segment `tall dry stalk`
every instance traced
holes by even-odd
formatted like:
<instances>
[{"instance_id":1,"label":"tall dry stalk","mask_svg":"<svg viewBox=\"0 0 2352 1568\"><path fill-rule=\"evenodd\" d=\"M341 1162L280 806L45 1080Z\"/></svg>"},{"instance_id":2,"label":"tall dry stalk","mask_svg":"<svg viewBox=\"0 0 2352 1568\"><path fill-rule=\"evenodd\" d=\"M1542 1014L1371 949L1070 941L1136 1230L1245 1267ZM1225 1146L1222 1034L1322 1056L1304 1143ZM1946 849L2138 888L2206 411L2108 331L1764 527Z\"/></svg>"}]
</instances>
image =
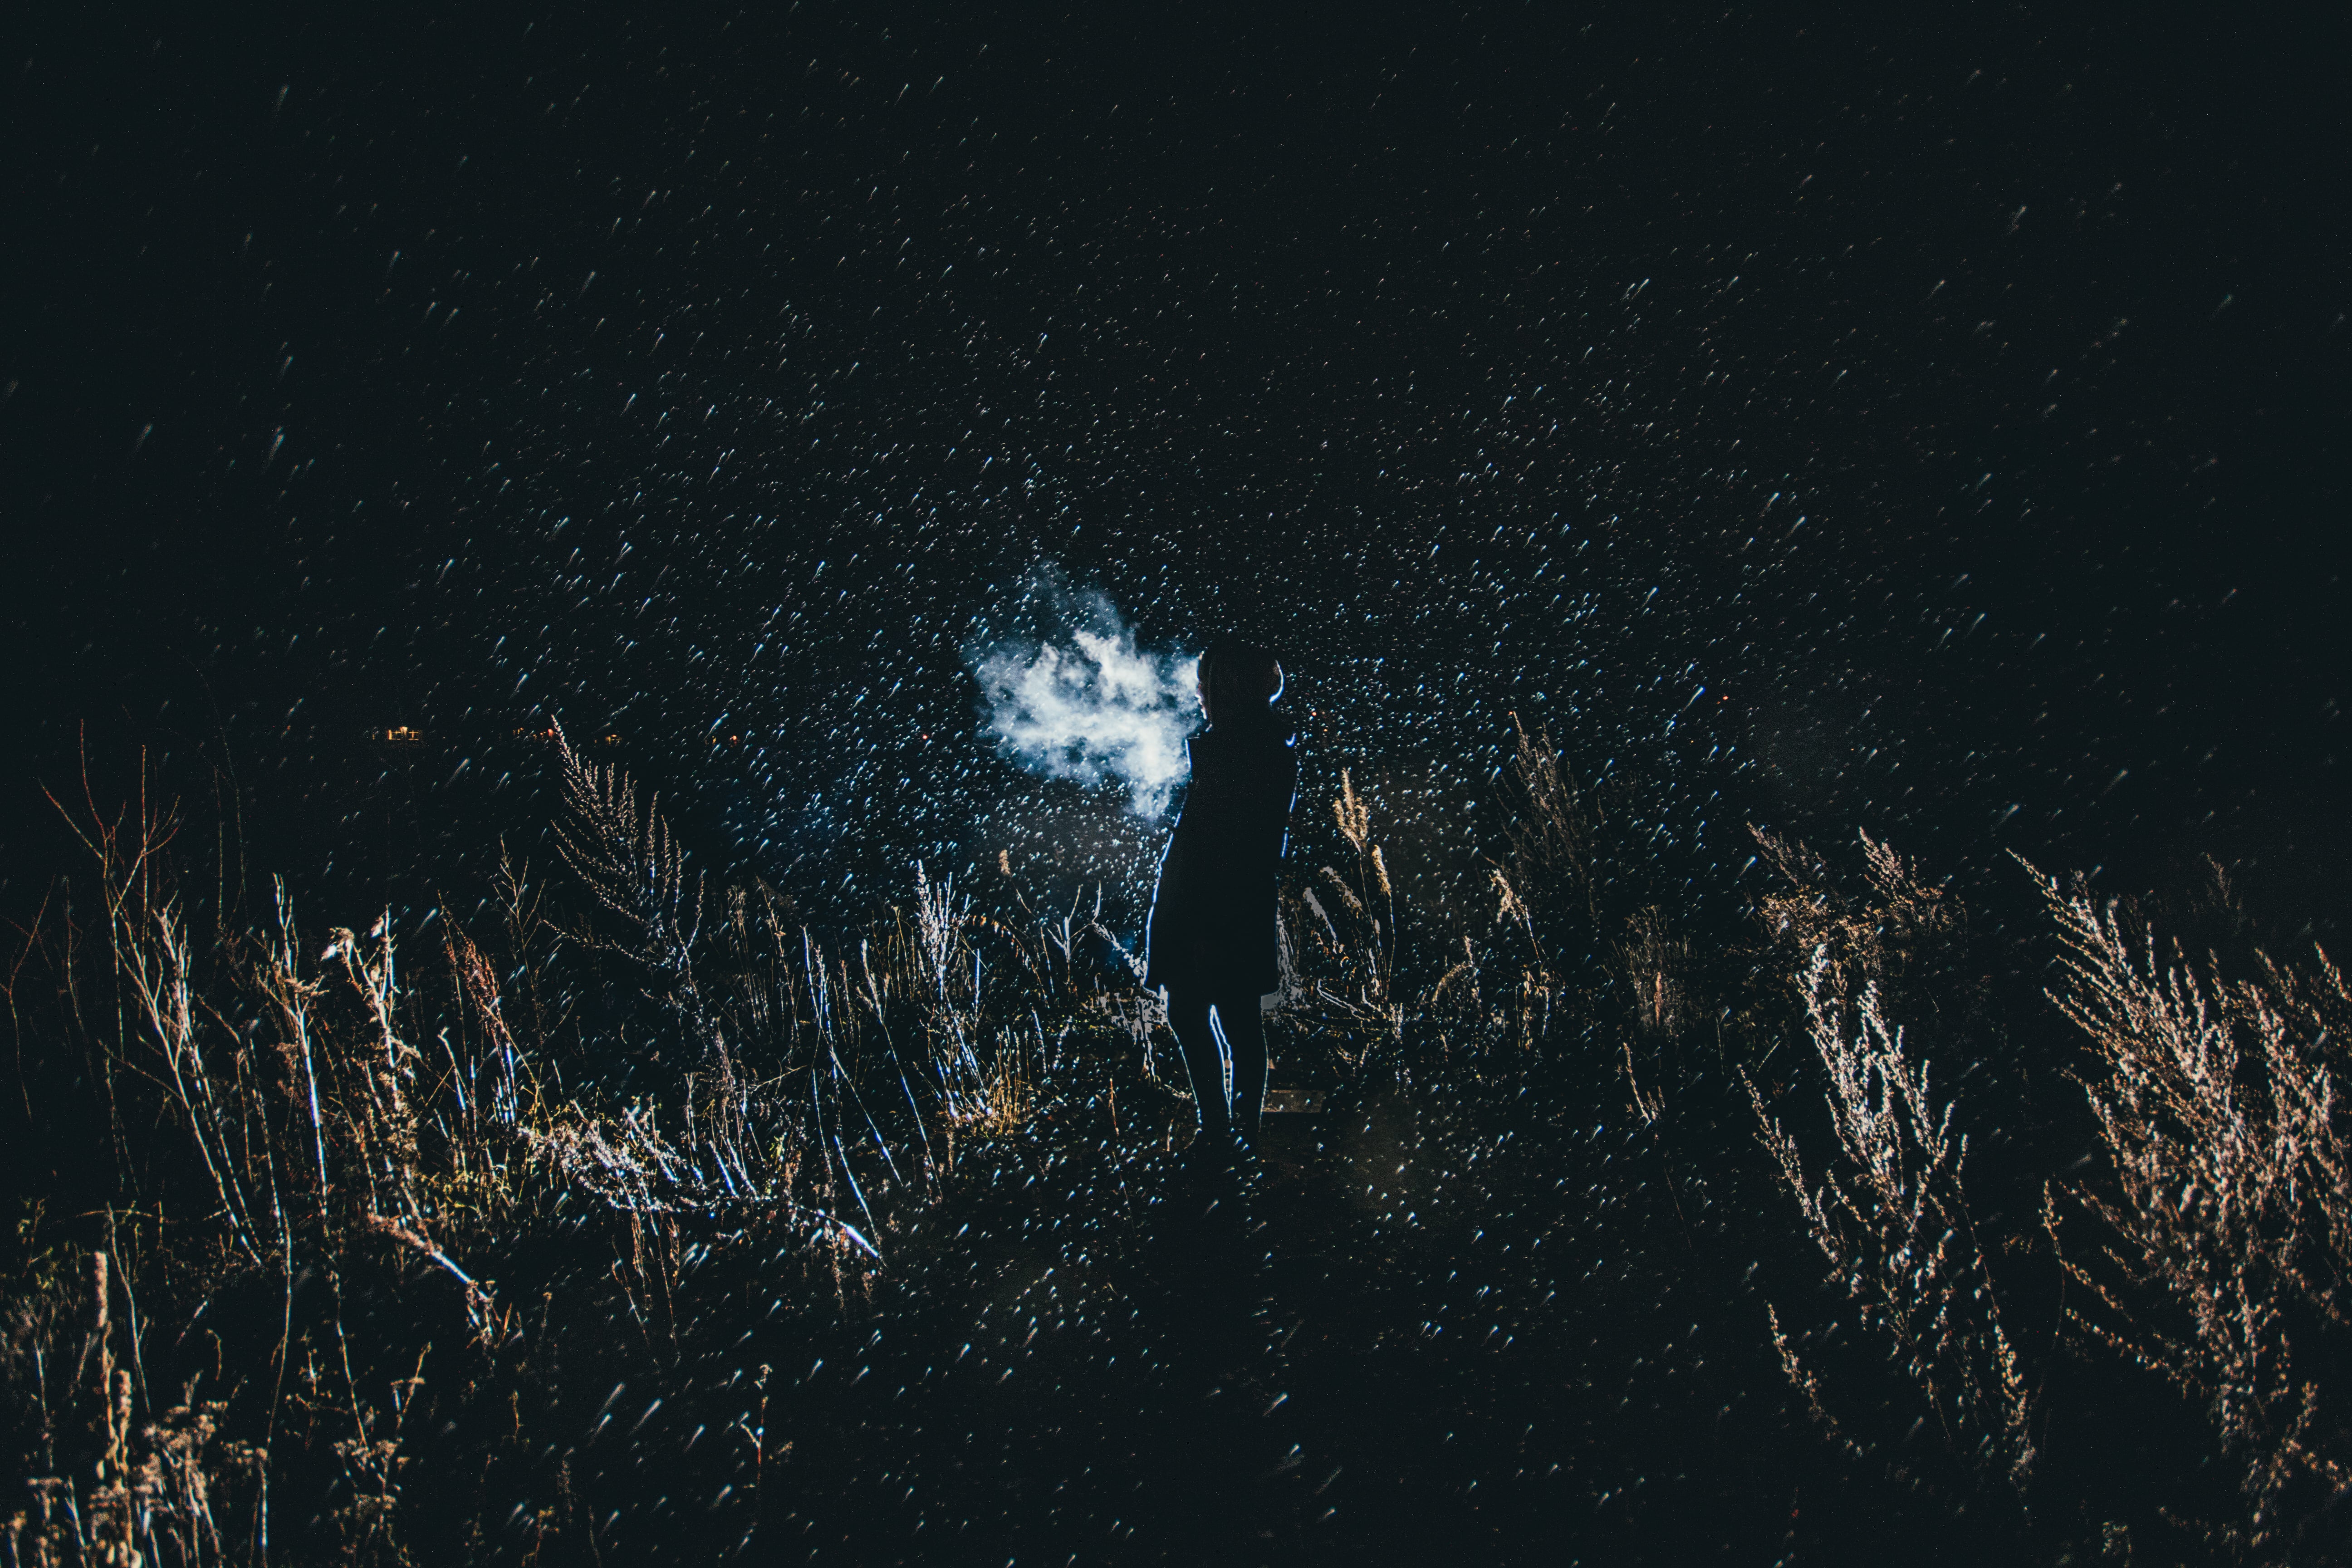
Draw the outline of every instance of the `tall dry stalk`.
<instances>
[{"instance_id":1,"label":"tall dry stalk","mask_svg":"<svg viewBox=\"0 0 2352 1568\"><path fill-rule=\"evenodd\" d=\"M1807 1039L1822 1068L1832 1138L1823 1155L1811 1159L1749 1075L1742 1074L1763 1141L1834 1281L1926 1404L1949 1447L1972 1467L2000 1475L2021 1493L2034 1467L2034 1397L2004 1321L1986 1246L1971 1215L1964 1184L1967 1139L1953 1127L1957 1101L1935 1096L1927 1057L1895 1014L1897 1000L1948 1034L1961 1019L1936 1015L1929 983L1964 966L1965 910L1885 845L1864 834L1866 891L1857 895L1838 891L1824 863L1801 846L1758 830L1756 838L1790 886L1764 899L1759 913L1783 954L1802 963L1793 979L1803 1005ZM1775 1315L1772 1331L1788 1373L1820 1418L1832 1427L1817 1376L1801 1367Z\"/></svg>"},{"instance_id":2,"label":"tall dry stalk","mask_svg":"<svg viewBox=\"0 0 2352 1568\"><path fill-rule=\"evenodd\" d=\"M1579 788L1548 726L1532 732L1513 714L1513 743L1503 820L1505 854L1487 872L1496 900L1496 931L1516 931L1527 946L1515 980L1505 982L1500 963L1490 979L1466 950L1464 961L1448 968L1430 994L1430 1006L1441 1016L1449 1016L1443 1005L1448 995L1463 1000L1485 994L1486 1026L1526 1052L1549 1037L1563 1009L1579 1017L1591 995L1571 981L1580 956L1597 952L1601 915L1595 860L1598 812Z\"/></svg>"},{"instance_id":3,"label":"tall dry stalk","mask_svg":"<svg viewBox=\"0 0 2352 1568\"><path fill-rule=\"evenodd\" d=\"M1599 898L1593 868L1594 812L1576 785L1547 726L1531 734L1514 713L1514 749L1511 769L1515 797L1505 822L1511 880L1521 889L1541 889L1548 899L1580 910L1587 921L1599 923Z\"/></svg>"},{"instance_id":4,"label":"tall dry stalk","mask_svg":"<svg viewBox=\"0 0 2352 1568\"><path fill-rule=\"evenodd\" d=\"M1884 1017L1875 987L1865 983L1857 999L1843 994L1826 950L1818 950L1808 978L1807 1013L1811 1043L1824 1068L1833 1148L1814 1176L1797 1141L1768 1107L1751 1078L1747 1087L1764 1142L1835 1282L1857 1309L1861 1327L1884 1340L1903 1373L1921 1394L1949 1446L1972 1464L1996 1471L2022 1490L2033 1466L2032 1396L2002 1321L1988 1259L1967 1202L1963 1180L1968 1140L1953 1130L1954 1101L1936 1100L1927 1063L1907 1056L1901 1031ZM1818 1384L1803 1376L1774 1319L1775 1334L1790 1373L1818 1410Z\"/></svg>"},{"instance_id":5,"label":"tall dry stalk","mask_svg":"<svg viewBox=\"0 0 2352 1568\"><path fill-rule=\"evenodd\" d=\"M693 871L655 796L640 805L633 778L615 763L588 763L576 754L559 727L555 732L560 781L570 816L557 825L557 841L562 856L597 903L626 925L630 935L624 951L654 969L687 997L693 994L693 963L706 911L706 882Z\"/></svg>"},{"instance_id":6,"label":"tall dry stalk","mask_svg":"<svg viewBox=\"0 0 2352 1568\"><path fill-rule=\"evenodd\" d=\"M2352 1024L2352 987L2323 950L2298 966L2257 954L2252 976L2228 979L2212 958L2195 963L2118 904L2032 871L2061 936L2064 978L2050 994L2090 1042L2090 1062L2074 1077L2084 1091L2105 1156L2103 1177L2053 1192L2049 1223L2060 1234L2060 1196L2093 1223L2093 1245L2061 1256L2093 1303L2069 1315L2091 1338L2165 1378L2204 1408L2225 1450L2236 1462L2248 1510L2242 1545L2266 1554L2283 1542L2290 1487L2308 1481L2326 1501L2352 1489L2352 1435L2324 1398L2324 1375L2345 1365L2352 1266L2352 1134L2339 1090Z\"/></svg>"},{"instance_id":7,"label":"tall dry stalk","mask_svg":"<svg viewBox=\"0 0 2352 1568\"><path fill-rule=\"evenodd\" d=\"M1695 962L1689 938L1675 933L1664 910L1654 905L1635 912L1628 921L1624 938L1614 945L1612 955L1617 973L1627 988L1629 1009L1636 1032L1654 1041L1676 1040L1688 1026L1693 1009L1686 977Z\"/></svg>"},{"instance_id":8,"label":"tall dry stalk","mask_svg":"<svg viewBox=\"0 0 2352 1568\"><path fill-rule=\"evenodd\" d=\"M1285 1010L1298 1008L1314 1015L1333 1033L1342 1057L1360 1065L1374 1047L1394 1044L1402 1036L1404 1009L1396 994L1397 924L1396 900L1383 850L1374 836L1370 805L1355 789L1350 772L1344 770L1333 807L1334 822L1355 863L1346 870L1327 864L1286 890L1279 900L1277 932Z\"/></svg>"}]
</instances>

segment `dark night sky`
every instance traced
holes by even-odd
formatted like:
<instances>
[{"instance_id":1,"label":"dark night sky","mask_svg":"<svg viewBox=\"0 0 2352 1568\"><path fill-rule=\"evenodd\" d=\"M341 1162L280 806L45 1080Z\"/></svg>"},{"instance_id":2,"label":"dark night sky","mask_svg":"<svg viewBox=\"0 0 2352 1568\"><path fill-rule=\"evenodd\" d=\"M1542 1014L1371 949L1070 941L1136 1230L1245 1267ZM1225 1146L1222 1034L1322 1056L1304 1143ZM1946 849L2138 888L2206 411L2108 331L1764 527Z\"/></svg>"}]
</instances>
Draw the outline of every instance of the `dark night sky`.
<instances>
[{"instance_id":1,"label":"dark night sky","mask_svg":"<svg viewBox=\"0 0 2352 1568\"><path fill-rule=\"evenodd\" d=\"M1148 647L1187 647L1230 623L1284 649L1320 782L1351 760L1433 865L1468 847L1509 711L1544 716L1701 889L1730 885L1750 819L1834 838L1866 825L1947 866L1995 867L2004 850L2147 877L2207 848L2249 862L2278 900L2319 910L2344 865L2347 197L2340 34L2143 7L1868 8L1801 27L1769 8L1426 7L1375 25L1366 9L801 5L702 20L453 13L208 32L91 26L13 44L0 433L11 740L0 832L12 909L55 861L33 780L63 775L83 724L110 779L141 743L235 760L264 862L335 868L326 885L412 899L538 805L514 729L541 712L625 736L632 761L676 790L708 849L814 890L1010 845L1127 875L1149 836L1100 800L1024 776L988 750L963 661L1041 563L1111 596ZM389 756L359 737L404 722L429 744Z\"/></svg>"}]
</instances>

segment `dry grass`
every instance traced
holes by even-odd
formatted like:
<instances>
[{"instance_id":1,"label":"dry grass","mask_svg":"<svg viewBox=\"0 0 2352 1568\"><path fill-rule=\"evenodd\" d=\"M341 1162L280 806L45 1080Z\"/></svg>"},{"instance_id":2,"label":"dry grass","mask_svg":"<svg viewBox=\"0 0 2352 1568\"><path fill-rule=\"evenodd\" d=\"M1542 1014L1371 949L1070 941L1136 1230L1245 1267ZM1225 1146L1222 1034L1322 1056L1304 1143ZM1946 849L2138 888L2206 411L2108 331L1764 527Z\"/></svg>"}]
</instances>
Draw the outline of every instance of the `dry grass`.
<instances>
[{"instance_id":1,"label":"dry grass","mask_svg":"<svg viewBox=\"0 0 2352 1568\"><path fill-rule=\"evenodd\" d=\"M2288 1498L2300 1482L2332 1502L2352 1486L2352 1437L2327 1396L2326 1377L2343 1364L2352 1252L2352 1139L2337 1082L2351 1063L2352 986L2322 950L2294 964L2257 953L2251 974L2225 977L2216 958L2194 961L2120 904L2034 873L2062 938L2065 977L2051 995L2089 1042L2089 1062L2075 1075L2096 1128L2105 1168L2095 1179L2053 1187L2048 1220L2053 1240L2085 1232L2086 1239L2061 1248L2068 1274L2088 1295L2069 1315L2089 1338L2162 1376L2201 1406L2240 1474L2248 1513L2232 1543L2260 1556L2277 1551L2289 1535Z\"/></svg>"},{"instance_id":2,"label":"dry grass","mask_svg":"<svg viewBox=\"0 0 2352 1568\"><path fill-rule=\"evenodd\" d=\"M2079 1087L2094 1155L2080 1180L2046 1180L2042 1227L2069 1292L2057 1312L2083 1339L2159 1376L2203 1412L2243 1500L2236 1521L2173 1520L2231 1561L2286 1562L2313 1521L2352 1489L2352 1434L2328 1396L2347 1351L2343 1289L2352 1268L2352 1133L2338 1090L2352 1020L2352 984L2322 950L2295 963L2255 949L2232 972L2212 952L2195 958L2122 902L2033 872L2059 940L2063 978L2049 994L2089 1049L2068 1077ZM1748 1087L1765 1143L1833 1279L1889 1349L1958 1449L2023 1488L2035 1462L2036 1398L2005 1321L1990 1260L2025 1239L1980 1237L1963 1185L1968 1146L1912 1025L1936 1041L1959 1042L1978 998L1965 984L1966 910L1885 846L1865 838L1864 891L1837 891L1827 866L1801 847L1758 836L1789 885L1761 901L1765 923L1800 971L1809 1040L1822 1068L1830 1135L1815 1152L1752 1079ZM1775 1316L1771 1328L1791 1383L1819 1420L1841 1436L1834 1390L1798 1353Z\"/></svg>"},{"instance_id":3,"label":"dry grass","mask_svg":"<svg viewBox=\"0 0 2352 1568\"><path fill-rule=\"evenodd\" d=\"M120 1360L112 1300L123 1288L113 1278L108 1253L83 1254L80 1289L46 1257L39 1279L22 1281L14 1300L8 1360L44 1415L46 1471L30 1482L33 1505L5 1522L12 1562L44 1568L78 1564L135 1568L143 1563L224 1563L241 1556L224 1519L234 1520L239 1499L250 1496L267 1466L267 1453L254 1444L222 1440L217 1428L226 1402L198 1400L195 1380L149 1420L139 1420L138 1374ZM45 1355L29 1381L23 1378L25 1352L62 1348L78 1344L70 1357Z\"/></svg>"},{"instance_id":4,"label":"dry grass","mask_svg":"<svg viewBox=\"0 0 2352 1568\"><path fill-rule=\"evenodd\" d=\"M1964 1187L1967 1139L1953 1130L1954 1102L1936 1100L1927 1062L1907 1058L1901 1029L1886 1021L1873 986L1851 1000L1835 990L1826 954L1817 952L1806 1003L1813 1047L1827 1072L1826 1100L1833 1138L1814 1175L1804 1152L1749 1079L1748 1089L1765 1143L1837 1286L1855 1306L1862 1327L1883 1339L1954 1450L2024 1489L2034 1462L2033 1399L2002 1320L1986 1249L1970 1214ZM1775 1338L1792 1377L1817 1413L1822 1406L1817 1384L1801 1375L1775 1318Z\"/></svg>"},{"instance_id":5,"label":"dry grass","mask_svg":"<svg viewBox=\"0 0 2352 1568\"><path fill-rule=\"evenodd\" d=\"M1843 897L1831 887L1822 863L1801 847L1757 835L1790 887L1764 900L1761 913L1785 955L1804 955L1795 978L1811 1047L1822 1068L1831 1137L1811 1156L1750 1076L1745 1082L1764 1143L1835 1284L1924 1403L1951 1450L2023 1491L2035 1465L2034 1400L2000 1310L1987 1243L1979 1237L1964 1186L1968 1139L1954 1129L1955 1101L1937 1097L1928 1063L1889 1013L1887 984L1915 973L1930 943L1947 939L1961 921L1957 903L1885 847L1864 837L1867 894ZM1786 1372L1816 1417L1836 1433L1817 1377L1803 1370L1775 1314L1770 1324Z\"/></svg>"},{"instance_id":6,"label":"dry grass","mask_svg":"<svg viewBox=\"0 0 2352 1568\"><path fill-rule=\"evenodd\" d=\"M1316 1014L1328 1021L1333 1037L1355 1043L1349 1058L1360 1066L1368 1049L1394 1044L1402 1035L1402 1011L1397 994L1397 905L1383 851L1377 841L1370 805L1356 792L1350 773L1342 770L1340 792L1332 803L1335 826L1354 863L1344 869L1328 864L1304 879L1284 897L1280 927L1284 981L1282 1005L1286 1009Z\"/></svg>"},{"instance_id":7,"label":"dry grass","mask_svg":"<svg viewBox=\"0 0 2352 1568\"><path fill-rule=\"evenodd\" d=\"M558 741L563 868L551 879L502 860L488 919L467 927L444 910L428 942L392 914L312 934L279 885L257 911L176 880L174 815L146 804L103 817L86 795L70 812L93 870L31 933L6 999L18 1015L47 986L56 1059L83 1061L118 1186L73 1230L28 1215L5 1291L7 1397L40 1440L6 1537L15 1562L43 1564L259 1563L285 1521L317 1513L308 1542L346 1562L409 1562L420 1402L489 1366L550 1304L501 1283L505 1242L599 1215L630 1354L678 1363L698 1257L745 1238L794 1252L847 1304L979 1142L1050 1132L1081 1078L1102 1088L1111 1131L1182 1110L1150 1066L1168 1040L1164 1010L1120 975L1099 902L1038 908L1003 863L979 892L916 866L904 905L862 930L821 940L772 887L700 876L659 809L620 769L579 759ZM2204 1410L2245 1491L2245 1522L2212 1532L2224 1554L2269 1562L2347 1488L2352 1448L2332 1401L2352 1253L2352 1163L2337 1093L2352 990L2323 952L2233 973L2162 942L2126 910L2041 878L2067 958L2055 1001L2084 1041L2080 1135L2100 1156L2084 1179L2048 1186L2047 1235L2063 1257L2009 1262L2023 1238L1979 1235L1956 1073L1992 1023L1961 897L1865 834L1852 879L1793 841L1757 835L1781 882L1759 903L1762 935L1717 932L1633 884L1549 737L1520 731L1499 858L1478 868L1478 929L1438 931L1400 906L1372 803L1343 773L1330 817L1343 848L1283 887L1281 1039L1366 1080L1544 1089L1654 1149L1687 1258L1733 1232L1827 1274L1844 1321L1895 1373L1896 1404L1941 1437L1970 1494L2016 1499L2047 1483L2051 1421L2011 1324L2058 1319L2057 1281L2080 1337L2155 1371ZM1748 1346L1849 1457L1916 1479L1855 1370L1790 1318L1783 1293ZM147 1301L238 1300L269 1343L209 1383L149 1386ZM440 1351L355 1355L345 1322L359 1290L423 1279L452 1325ZM555 1500L515 1527L530 1551L564 1534L593 1558L594 1521L563 1468ZM1717 1201L1754 1178L1790 1199L1769 1214ZM1702 1027L1716 1034L1711 1069L1684 1047ZM641 1074L635 1092L614 1089L615 1056Z\"/></svg>"},{"instance_id":8,"label":"dry grass","mask_svg":"<svg viewBox=\"0 0 2352 1568\"><path fill-rule=\"evenodd\" d=\"M1783 953L1802 954L1809 968L1818 953L1835 989L1850 993L1862 984L1874 984L1893 1006L1895 998L1965 972L1966 908L1944 888L1927 882L1891 847L1862 832L1864 882L1859 889L1846 888L1823 859L1802 844L1759 828L1750 828L1761 857L1786 884L1762 898L1758 912Z\"/></svg>"},{"instance_id":9,"label":"dry grass","mask_svg":"<svg viewBox=\"0 0 2352 1568\"><path fill-rule=\"evenodd\" d=\"M200 1300L267 1283L278 1302L270 1363L236 1403L148 1389L137 1370L146 1324L109 1315L109 1252L47 1246L41 1268L12 1283L6 1362L13 1397L54 1440L37 1456L32 1504L8 1523L14 1560L27 1563L201 1563L267 1558L274 1485L293 1467L339 1478L331 1520L344 1561L401 1563L405 1414L427 1377L426 1357L390 1380L362 1368L345 1331L348 1289L417 1261L445 1277L480 1352L514 1338L527 1320L479 1260L580 1199L616 1215L627 1238L611 1276L652 1352L675 1354L678 1281L691 1260L683 1222L735 1215L811 1247L841 1288L884 1258L898 1227L936 1196L963 1142L1022 1132L1079 1061L1074 1037L1145 1045L1165 1021L1082 973L1078 943L1099 921L992 915L919 866L908 907L830 949L766 885L718 886L696 872L659 809L617 766L583 763L557 736L571 900L507 859L493 877L498 930L467 931L445 910L420 982L404 961L394 917L307 938L282 884L257 921L216 899L199 933L171 855L178 819L147 802L107 816L87 797L65 813L91 857L94 920L61 900L30 937L7 999L21 1026L27 984L50 981L104 1096L126 1181L159 1163L183 1173L151 1206L181 1240L146 1269ZM646 1005L640 1052L674 1070L670 1087L617 1099L562 1065L593 1046L562 975L585 964L624 980ZM131 1273L115 1270L113 1297L134 1300Z\"/></svg>"}]
</instances>

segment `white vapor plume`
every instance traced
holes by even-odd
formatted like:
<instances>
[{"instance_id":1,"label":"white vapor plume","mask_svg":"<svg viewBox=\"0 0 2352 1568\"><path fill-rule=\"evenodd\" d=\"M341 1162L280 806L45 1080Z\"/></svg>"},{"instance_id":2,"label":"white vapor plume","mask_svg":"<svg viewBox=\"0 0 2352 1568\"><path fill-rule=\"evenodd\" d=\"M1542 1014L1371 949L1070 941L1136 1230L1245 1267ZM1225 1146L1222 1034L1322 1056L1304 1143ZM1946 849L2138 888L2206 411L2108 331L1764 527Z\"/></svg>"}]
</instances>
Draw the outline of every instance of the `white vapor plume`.
<instances>
[{"instance_id":1,"label":"white vapor plume","mask_svg":"<svg viewBox=\"0 0 2352 1568\"><path fill-rule=\"evenodd\" d=\"M1142 650L1109 600L1097 592L1073 597L1051 574L1041 574L1028 598L1032 617L1045 622L1037 637L1006 638L967 652L967 660L988 704L987 729L1002 752L1033 773L1094 784L1115 779L1127 787L1131 809L1148 818L1159 817L1186 768L1185 741L1202 720L1196 688L1198 657Z\"/></svg>"}]
</instances>

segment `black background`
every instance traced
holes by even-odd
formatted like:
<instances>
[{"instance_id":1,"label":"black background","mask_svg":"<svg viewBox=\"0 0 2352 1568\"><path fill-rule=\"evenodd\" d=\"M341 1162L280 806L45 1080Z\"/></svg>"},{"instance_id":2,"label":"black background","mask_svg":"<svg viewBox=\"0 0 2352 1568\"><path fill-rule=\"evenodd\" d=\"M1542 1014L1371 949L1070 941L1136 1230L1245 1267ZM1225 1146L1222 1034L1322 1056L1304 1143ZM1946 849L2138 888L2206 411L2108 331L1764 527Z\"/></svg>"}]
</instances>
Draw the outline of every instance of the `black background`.
<instances>
[{"instance_id":1,"label":"black background","mask_svg":"<svg viewBox=\"0 0 2352 1568\"><path fill-rule=\"evenodd\" d=\"M2008 848L2139 886L2215 851L2285 912L2331 924L2341 870L2347 259L2340 29L2233 11L1990 6L1791 17L1770 8L824 7L660 18L474 9L151 27L96 16L14 43L0 410L8 750L0 840L11 910L68 861L37 784L71 779L85 735L100 796L124 789L142 744L183 790L234 769L258 862L317 878L333 900L420 901L541 807L520 726L614 733L690 811L707 854L755 863L819 907L898 877L907 859L1097 845L1095 874L1131 877L1149 831L989 754L963 666L1042 562L1113 598L1151 647L1239 625L1285 649L1316 763L1370 770L1444 862L1490 780L1510 710L1549 719L1586 776L1616 777L1693 885L1732 886L1748 819L1832 837L1868 826L1948 867L1996 868ZM425 731L421 752L388 753L363 735L399 723Z\"/></svg>"}]
</instances>

